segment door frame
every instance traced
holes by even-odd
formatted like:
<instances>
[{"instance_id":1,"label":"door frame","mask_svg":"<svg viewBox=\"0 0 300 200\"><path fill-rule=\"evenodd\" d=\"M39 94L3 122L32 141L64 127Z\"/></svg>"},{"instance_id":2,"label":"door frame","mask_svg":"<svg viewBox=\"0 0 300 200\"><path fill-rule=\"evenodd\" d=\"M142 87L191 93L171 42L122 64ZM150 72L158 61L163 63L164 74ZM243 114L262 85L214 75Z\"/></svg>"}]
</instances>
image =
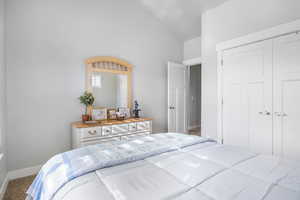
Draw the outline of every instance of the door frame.
<instances>
[{"instance_id":1,"label":"door frame","mask_svg":"<svg viewBox=\"0 0 300 200\"><path fill-rule=\"evenodd\" d=\"M188 66L191 65L189 66L193 65L197 65L202 63L202 58L200 57L195 58L186 60L183 61L184 66L185 65Z\"/></svg>"},{"instance_id":2,"label":"door frame","mask_svg":"<svg viewBox=\"0 0 300 200\"><path fill-rule=\"evenodd\" d=\"M188 131L189 116L188 115L190 111L189 110L188 102L190 93L190 89L189 85L190 81L190 66L201 64L202 64L202 58L200 57L192 59L186 60L185 60L181 63L178 64L184 64L187 69L187 75L185 85L186 83L186 90L185 103L184 107L185 105L184 111L185 109L184 118L184 132L187 133ZM201 117L200 128L202 127L202 112L200 114ZM168 72L169 70L169 62L178 63L174 61L168 61ZM169 98L168 100L167 107L167 111L170 112L168 111L169 107ZM202 94L201 96L201 108L202 106ZM169 123L169 113L168 115L168 125ZM168 98L169 96L169 90L168 92ZM202 77L201 79L202 82ZM202 88L202 83L201 86ZM201 75L202 76L202 72ZM202 109L200 110L202 111Z\"/></svg>"},{"instance_id":3,"label":"door frame","mask_svg":"<svg viewBox=\"0 0 300 200\"><path fill-rule=\"evenodd\" d=\"M255 32L251 34L231 40L220 43L216 45L217 57L217 136L216 141L222 144L223 142L223 83L223 52L230 49L251 44L262 41L276 38L282 36L294 33L300 33L300 19L292 22L273 27L259 32Z\"/></svg>"}]
</instances>

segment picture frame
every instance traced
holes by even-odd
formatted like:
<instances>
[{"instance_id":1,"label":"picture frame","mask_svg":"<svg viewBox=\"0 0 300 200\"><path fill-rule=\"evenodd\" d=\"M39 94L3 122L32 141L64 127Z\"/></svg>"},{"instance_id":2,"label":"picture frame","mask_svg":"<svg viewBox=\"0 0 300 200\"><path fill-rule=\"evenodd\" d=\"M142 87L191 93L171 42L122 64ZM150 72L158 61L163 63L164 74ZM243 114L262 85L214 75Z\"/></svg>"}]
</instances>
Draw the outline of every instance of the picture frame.
<instances>
[{"instance_id":1,"label":"picture frame","mask_svg":"<svg viewBox=\"0 0 300 200\"><path fill-rule=\"evenodd\" d=\"M130 118L131 117L130 114L130 109L126 107L119 107L118 109L118 113L121 113L119 114L126 117L124 118Z\"/></svg>"},{"instance_id":2,"label":"picture frame","mask_svg":"<svg viewBox=\"0 0 300 200\"><path fill-rule=\"evenodd\" d=\"M92 120L99 121L106 120L107 118L107 110L108 109L99 107L97 108L98 107L92 109Z\"/></svg>"},{"instance_id":3,"label":"picture frame","mask_svg":"<svg viewBox=\"0 0 300 200\"><path fill-rule=\"evenodd\" d=\"M117 119L117 116L116 111L117 113L116 109L108 109L107 111L107 115L108 119L112 120Z\"/></svg>"}]
</instances>

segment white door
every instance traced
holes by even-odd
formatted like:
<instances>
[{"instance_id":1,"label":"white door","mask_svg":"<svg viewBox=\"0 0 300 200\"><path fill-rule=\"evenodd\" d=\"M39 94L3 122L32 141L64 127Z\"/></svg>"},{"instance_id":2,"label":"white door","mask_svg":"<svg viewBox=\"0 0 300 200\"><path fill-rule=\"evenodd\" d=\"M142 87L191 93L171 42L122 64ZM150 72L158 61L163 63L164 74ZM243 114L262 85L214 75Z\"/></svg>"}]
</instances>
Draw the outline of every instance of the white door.
<instances>
[{"instance_id":1,"label":"white door","mask_svg":"<svg viewBox=\"0 0 300 200\"><path fill-rule=\"evenodd\" d=\"M223 122L222 126L223 142L225 144L233 145L250 148L253 151L261 153L272 153L272 74L272 41L265 41L263 42L257 43L229 50L223 52L223 95L222 116Z\"/></svg>"},{"instance_id":2,"label":"white door","mask_svg":"<svg viewBox=\"0 0 300 200\"><path fill-rule=\"evenodd\" d=\"M171 132L179 132L184 133L186 130L186 85L187 71L187 67L181 64L174 63L170 62L168 62L168 131Z\"/></svg>"},{"instance_id":3,"label":"white door","mask_svg":"<svg viewBox=\"0 0 300 200\"><path fill-rule=\"evenodd\" d=\"M281 37L274 40L274 136L275 154L297 159L300 159L300 34L293 34L291 35Z\"/></svg>"}]
</instances>

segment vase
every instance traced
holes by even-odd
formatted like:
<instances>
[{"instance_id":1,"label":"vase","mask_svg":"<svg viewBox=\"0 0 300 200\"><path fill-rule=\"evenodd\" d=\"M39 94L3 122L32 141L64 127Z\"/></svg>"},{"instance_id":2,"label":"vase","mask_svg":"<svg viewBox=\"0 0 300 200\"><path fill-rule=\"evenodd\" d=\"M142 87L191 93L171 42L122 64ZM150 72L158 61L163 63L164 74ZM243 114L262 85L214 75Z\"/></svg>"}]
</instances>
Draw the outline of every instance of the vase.
<instances>
[{"instance_id":1,"label":"vase","mask_svg":"<svg viewBox=\"0 0 300 200\"><path fill-rule=\"evenodd\" d=\"M83 115L82 116L82 122L84 122L89 121L90 117L89 115L85 114Z\"/></svg>"},{"instance_id":2,"label":"vase","mask_svg":"<svg viewBox=\"0 0 300 200\"><path fill-rule=\"evenodd\" d=\"M88 106L87 107L87 115L89 115L89 119L91 120L92 116L93 107L94 106L90 105Z\"/></svg>"}]
</instances>

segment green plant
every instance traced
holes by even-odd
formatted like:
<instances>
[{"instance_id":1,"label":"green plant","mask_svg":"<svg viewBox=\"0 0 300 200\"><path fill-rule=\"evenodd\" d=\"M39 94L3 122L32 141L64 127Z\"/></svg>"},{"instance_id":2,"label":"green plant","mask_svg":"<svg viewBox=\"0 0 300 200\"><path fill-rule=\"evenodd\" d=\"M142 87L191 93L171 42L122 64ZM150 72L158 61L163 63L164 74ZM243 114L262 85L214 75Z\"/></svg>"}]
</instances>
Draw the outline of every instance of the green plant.
<instances>
[{"instance_id":1,"label":"green plant","mask_svg":"<svg viewBox=\"0 0 300 200\"><path fill-rule=\"evenodd\" d=\"M85 113L88 114L87 112L87 108L88 106L92 106L94 102L95 99L92 93L85 91L83 95L79 97L80 103L86 106Z\"/></svg>"}]
</instances>

